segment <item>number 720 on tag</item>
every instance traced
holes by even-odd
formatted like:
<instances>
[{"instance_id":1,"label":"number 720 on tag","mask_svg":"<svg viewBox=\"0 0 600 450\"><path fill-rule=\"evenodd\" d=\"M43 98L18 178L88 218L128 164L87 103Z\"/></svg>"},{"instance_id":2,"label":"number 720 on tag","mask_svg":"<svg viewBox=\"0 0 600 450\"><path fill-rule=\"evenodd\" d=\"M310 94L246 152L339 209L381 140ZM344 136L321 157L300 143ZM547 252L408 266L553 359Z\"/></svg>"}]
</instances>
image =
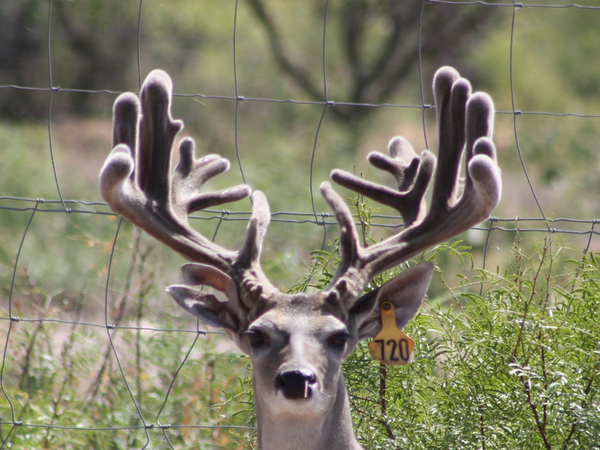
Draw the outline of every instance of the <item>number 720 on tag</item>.
<instances>
[{"instance_id":1,"label":"number 720 on tag","mask_svg":"<svg viewBox=\"0 0 600 450\"><path fill-rule=\"evenodd\" d=\"M382 329L368 345L372 357L377 360L385 364L392 365L406 365L410 363L412 359L414 345L414 341L397 327L395 317L393 304L387 302L381 305Z\"/></svg>"}]
</instances>

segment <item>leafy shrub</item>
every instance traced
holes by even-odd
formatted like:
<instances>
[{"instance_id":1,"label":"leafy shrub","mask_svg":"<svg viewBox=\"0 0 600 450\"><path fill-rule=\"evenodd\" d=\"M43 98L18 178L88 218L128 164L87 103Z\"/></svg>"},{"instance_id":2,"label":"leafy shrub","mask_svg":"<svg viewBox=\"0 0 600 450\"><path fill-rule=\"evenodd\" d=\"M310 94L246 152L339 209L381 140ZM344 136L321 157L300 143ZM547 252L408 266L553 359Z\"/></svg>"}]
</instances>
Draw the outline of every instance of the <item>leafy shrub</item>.
<instances>
[{"instance_id":1,"label":"leafy shrub","mask_svg":"<svg viewBox=\"0 0 600 450\"><path fill-rule=\"evenodd\" d=\"M501 273L491 273L478 269L470 271L472 279L464 278L463 285L452 289L451 302L440 302L432 297L406 330L417 343L416 360L408 367L383 367L370 360L365 343L355 352L345 365L357 433L367 449L400 448L423 449L446 448L483 448L487 449L532 448L558 449L600 448L600 377L600 323L597 318L600 311L600 256L591 253L580 262L570 261L555 268L558 251L552 253L552 241L547 237L543 247L528 257L515 245L515 262ZM480 294L480 283L489 284L489 288Z\"/></svg>"}]
</instances>

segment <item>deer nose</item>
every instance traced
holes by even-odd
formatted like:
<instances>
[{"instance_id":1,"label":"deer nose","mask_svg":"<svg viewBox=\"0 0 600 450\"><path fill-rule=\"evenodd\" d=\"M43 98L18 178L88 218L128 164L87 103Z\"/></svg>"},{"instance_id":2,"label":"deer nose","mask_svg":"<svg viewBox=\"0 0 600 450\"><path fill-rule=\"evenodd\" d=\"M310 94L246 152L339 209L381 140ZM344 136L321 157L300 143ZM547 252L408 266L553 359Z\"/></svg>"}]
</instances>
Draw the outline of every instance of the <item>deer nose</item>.
<instances>
[{"instance_id":1,"label":"deer nose","mask_svg":"<svg viewBox=\"0 0 600 450\"><path fill-rule=\"evenodd\" d=\"M276 387L282 391L284 396L288 399L307 399L311 397L313 386L316 380L316 376L312 372L297 370L281 372L277 377L276 382Z\"/></svg>"}]
</instances>

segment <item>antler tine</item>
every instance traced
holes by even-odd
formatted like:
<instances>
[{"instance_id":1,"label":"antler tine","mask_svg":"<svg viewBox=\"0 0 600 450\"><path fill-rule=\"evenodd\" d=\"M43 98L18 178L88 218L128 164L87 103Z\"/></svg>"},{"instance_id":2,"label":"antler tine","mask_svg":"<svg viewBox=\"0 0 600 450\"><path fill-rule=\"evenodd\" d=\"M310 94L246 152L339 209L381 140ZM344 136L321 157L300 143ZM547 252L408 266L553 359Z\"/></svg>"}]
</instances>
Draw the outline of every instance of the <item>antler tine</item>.
<instances>
[{"instance_id":1,"label":"antler tine","mask_svg":"<svg viewBox=\"0 0 600 450\"><path fill-rule=\"evenodd\" d=\"M491 140L493 124L494 108L491 98L485 93L471 94L471 85L450 67L443 67L436 73L433 84L435 96L439 134L439 160L436 167L434 155L425 150L419 159L405 138L394 138L389 145L390 157L373 152L368 158L371 164L394 175L398 184L398 191L364 180L349 173L339 170L332 171L332 179L339 184L374 200L397 209L403 217L406 228L390 238L365 249L359 248L351 253L358 255L354 260L350 258L341 264L332 285L342 278L351 282L357 277L352 268L359 268L368 275L361 277L362 286L355 288L362 290L373 276L402 262L428 248L452 237L485 220L499 201L501 189L500 171L496 163L495 149ZM423 197L433 175L434 181L431 206L426 216ZM458 179L460 162L466 147L466 167L464 184ZM328 201L335 210L341 208L337 201ZM353 239L338 220L347 240Z\"/></svg>"},{"instance_id":2,"label":"antler tine","mask_svg":"<svg viewBox=\"0 0 600 450\"><path fill-rule=\"evenodd\" d=\"M270 210L266 198L263 193L259 191L255 191L252 195L253 206L252 213L248 226L244 243L239 253L235 266L243 277L235 278L241 289L245 289L248 295L241 295L242 301L247 301L248 297L253 302L258 301L262 293L268 291L270 294L277 291L264 274L260 265L260 258L262 247L262 242L266 232L270 219Z\"/></svg>"},{"instance_id":3,"label":"antler tine","mask_svg":"<svg viewBox=\"0 0 600 450\"><path fill-rule=\"evenodd\" d=\"M216 192L197 193L197 189L209 179L229 169L229 161L216 155L209 155L199 159L194 159L194 143L192 139L184 139L180 145L180 162L171 174L171 152L176 135L184 125L181 121L174 121L171 116L171 105L172 85L169 76L164 71L156 70L149 74L142 88L140 99L132 93L123 94L115 101L113 131L114 148L101 170L100 185L102 195L112 209L143 229L190 260L205 263L233 277L234 265L239 253L220 247L196 232L188 223L188 214L197 210L242 199L250 195L250 188L244 185Z\"/></svg>"},{"instance_id":4,"label":"antler tine","mask_svg":"<svg viewBox=\"0 0 600 450\"><path fill-rule=\"evenodd\" d=\"M374 166L390 173L396 178L398 185L398 191L365 180L343 170L334 170L331 175L332 179L339 184L358 193L397 210L402 217L405 226L409 226L414 222L422 218L425 212L425 205L423 198L429 184L435 164L435 159L432 154L426 151L418 158L409 142L404 137L396 137L391 140L388 147L391 158L378 152L373 152L368 155L368 161Z\"/></svg>"},{"instance_id":5,"label":"antler tine","mask_svg":"<svg viewBox=\"0 0 600 450\"><path fill-rule=\"evenodd\" d=\"M249 268L254 264L258 264L262 247L262 242L268 226L270 222L270 209L268 203L264 194L259 191L255 191L252 196L253 203L253 211L249 222L245 240L238 259L238 263L240 267Z\"/></svg>"},{"instance_id":6,"label":"antler tine","mask_svg":"<svg viewBox=\"0 0 600 450\"><path fill-rule=\"evenodd\" d=\"M154 71L146 78L141 91L141 115L139 129L139 145L136 164L139 188L150 198L167 207L170 206L171 182L171 153L175 137L183 127L182 121L171 119L171 106L172 84L170 77L163 71Z\"/></svg>"},{"instance_id":7,"label":"antler tine","mask_svg":"<svg viewBox=\"0 0 600 450\"><path fill-rule=\"evenodd\" d=\"M450 67L445 67L438 70L434 77L433 86L437 115L439 139L438 161L433 188L431 207L431 212L440 212L445 210L449 202L460 193L456 192L461 158L465 144L465 131L466 105L471 93L471 86L468 80L461 78L457 71Z\"/></svg>"},{"instance_id":8,"label":"antler tine","mask_svg":"<svg viewBox=\"0 0 600 450\"><path fill-rule=\"evenodd\" d=\"M337 271L345 271L350 266L354 264L359 258L360 247L358 244L358 238L351 213L348 207L341 197L336 193L328 182L323 182L320 187L321 193L334 212L337 221L340 229L340 241L341 261Z\"/></svg>"},{"instance_id":9,"label":"antler tine","mask_svg":"<svg viewBox=\"0 0 600 450\"><path fill-rule=\"evenodd\" d=\"M172 207L180 206L185 208L181 211L181 216L184 217L193 212L242 199L249 195L249 188L243 185L215 192L197 193L197 189L210 179L230 169L229 161L217 155L206 155L200 159L194 159L195 143L191 138L185 138L180 145L180 161L172 176L172 189L174 200Z\"/></svg>"}]
</instances>

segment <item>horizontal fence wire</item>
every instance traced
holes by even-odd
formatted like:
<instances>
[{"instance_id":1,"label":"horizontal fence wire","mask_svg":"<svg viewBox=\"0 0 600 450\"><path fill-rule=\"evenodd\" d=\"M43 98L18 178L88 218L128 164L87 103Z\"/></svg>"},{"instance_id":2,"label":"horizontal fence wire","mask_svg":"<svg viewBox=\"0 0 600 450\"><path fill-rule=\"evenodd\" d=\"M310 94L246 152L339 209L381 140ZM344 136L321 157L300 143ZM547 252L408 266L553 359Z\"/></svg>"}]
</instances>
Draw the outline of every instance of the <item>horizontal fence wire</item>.
<instances>
[{"instance_id":1,"label":"horizontal fence wire","mask_svg":"<svg viewBox=\"0 0 600 450\"><path fill-rule=\"evenodd\" d=\"M560 234L599 234L593 227L600 222L600 219L553 218L533 217L505 218L491 216L488 220L490 226L483 224L471 228L475 230L489 230L513 233L542 232L548 232ZM13 201L23 206L9 206L0 204L0 210L23 212L32 211L39 213L98 215L116 217L120 216L109 210L106 202L89 202L77 200L51 200L10 197L0 197L0 202L4 200ZM278 222L290 224L311 224L319 226L329 226L336 227L335 214L328 212L317 212L317 220L314 213L308 212L279 211L271 213L271 222ZM189 215L190 220L248 222L252 214L252 210L240 211L206 209L201 211L206 215ZM400 215L385 215L376 213L371 215L370 227L379 228L403 228L402 219ZM575 229L561 228L561 224L570 225L581 229ZM90 206L106 207L106 210L90 209ZM394 224L384 222L377 219L392 220ZM66 210L61 208L62 205L70 205ZM355 225L359 226L361 222L355 220ZM49 205L46 208L37 205Z\"/></svg>"},{"instance_id":2,"label":"horizontal fence wire","mask_svg":"<svg viewBox=\"0 0 600 450\"><path fill-rule=\"evenodd\" d=\"M120 338L118 332L195 335L196 339L225 333L203 329L201 324L194 328L161 327L150 324L126 324L111 308L117 309L112 286L115 275L110 272L119 235L120 225L114 235L105 282L105 314L96 321L78 318L67 319L39 316L22 310L22 306L16 303L15 277L25 270L22 253L29 242L32 224L44 223L47 217L77 216L118 218L103 201L63 198L61 183L66 183L53 166L56 188L56 198L25 198L9 192L0 192L0 215L26 217L28 222L20 238L20 244L12 256L12 284L4 290L8 292L3 304L6 308L5 316L0 318L0 325L5 336L0 381L3 402L9 405L10 414L0 417L0 448L18 448L17 435L23 435L23 430L48 429L72 434L97 432L110 433L122 430L138 430L144 434L135 444L136 448L149 448L155 441L174 449L180 445L171 442L166 430L236 430L249 433L255 431L252 426L209 424L160 424L161 409L153 420L141 407L141 395L128 368L122 367L120 362L121 350L114 340ZM110 353L106 356L119 364L121 381L125 384L139 423L121 426L68 426L60 423L60 417L34 422L23 421L14 383L6 375L23 349L22 343L17 349L17 327L25 324L37 327L48 326L63 327L67 335L72 327L106 331L110 344ZM424 79L419 61L419 81L421 88L421 104L373 103L357 103L334 100L329 87L327 64L328 37L328 13L334 1L322 0L322 53L318 62L322 67L323 101L292 98L266 98L246 96L238 83L243 77L236 65L239 51L238 30L242 1L232 0L231 28L234 87L234 95L174 93L175 98L193 100L221 100L235 103L235 117L232 124L239 170L245 180L242 152L238 142L239 134L238 121L241 103L253 105L264 103L314 106L322 108L321 121L316 125L311 157L322 151L318 146L320 134L324 132L321 125L330 108L343 107L374 108L393 108L418 111L424 115L435 110L435 106L425 101L424 88L429 81ZM505 234L511 241L516 234L534 233L581 236L579 254L584 255L589 251L593 237L600 233L596 226L600 219L567 217L551 218L546 215L544 201L539 199L533 182L529 180L530 192L522 194L536 198L537 209L528 212L528 217L493 217L473 229L487 233L488 238L482 251L487 253L490 234ZM447 5L457 8L484 7L511 10L513 15L510 33L512 110L495 111L498 115L513 118L515 146L520 157L524 175L529 179L528 167L521 155L519 118L526 116L586 119L599 119L600 113L529 111L518 109L514 97L512 57L518 11L529 9L567 10L587 10L600 13L600 5L558 4L542 4L522 2L503 2L422 0L421 17L437 5ZM48 127L48 146L54 166L53 128L56 120L52 113L55 100L63 94L79 94L96 98L102 96L117 97L122 91L107 89L95 90L56 86L52 76L56 56L52 52L53 26L55 1L48 0L47 60L49 77L47 86L31 86L15 84L0 85L0 91L36 92L49 95L47 123ZM334 229L338 226L332 213L318 211L312 190L313 174L311 161L310 192L301 193L311 197L313 211L272 211L271 221L291 227L305 224ZM217 235L221 223L247 222L252 212L210 209L191 215L192 220L218 222ZM151 34L152 30L144 28L143 11L156 5L140 0L137 41L137 67L141 82L143 48L139 44L143 33ZM401 227L401 218L395 215L373 214L370 226L381 229ZM193 344L182 358L177 374L192 355ZM120 292L126 297L127 287L119 286ZM182 375L175 375L171 381L172 385ZM21 149L0 149L1 153ZM428 138L424 120L423 134ZM154 436L153 431L159 431L162 436ZM427 33L426 29L419 29L420 34ZM167 392L163 405L169 400Z\"/></svg>"}]
</instances>

